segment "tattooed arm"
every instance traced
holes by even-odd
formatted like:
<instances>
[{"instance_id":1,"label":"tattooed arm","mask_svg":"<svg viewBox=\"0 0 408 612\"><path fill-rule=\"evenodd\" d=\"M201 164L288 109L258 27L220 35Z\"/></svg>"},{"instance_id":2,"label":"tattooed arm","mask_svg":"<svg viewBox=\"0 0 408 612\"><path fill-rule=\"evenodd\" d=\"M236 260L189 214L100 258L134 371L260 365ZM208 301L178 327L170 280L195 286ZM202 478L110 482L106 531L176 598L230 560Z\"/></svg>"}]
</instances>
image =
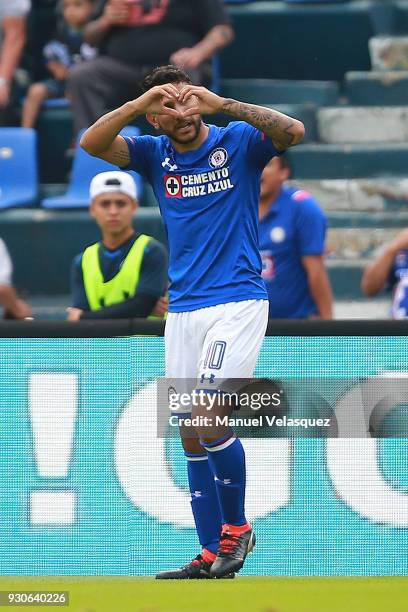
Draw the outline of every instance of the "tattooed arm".
<instances>
[{"instance_id":1,"label":"tattooed arm","mask_svg":"<svg viewBox=\"0 0 408 612\"><path fill-rule=\"evenodd\" d=\"M83 135L80 142L81 147L90 154L122 167L127 167L131 161L127 144L123 137L118 135L121 130L138 116L148 113L159 115L163 114L179 116L176 110L164 105L178 95L177 89L171 84L154 87L138 98L128 102L119 108L106 114L96 121Z\"/></svg>"},{"instance_id":2,"label":"tattooed arm","mask_svg":"<svg viewBox=\"0 0 408 612\"><path fill-rule=\"evenodd\" d=\"M206 114L223 113L228 114L238 119L246 122L259 129L271 138L277 150L284 151L289 147L297 144L304 138L304 128L303 123L272 109L221 97L205 88L188 84L180 93L180 102L184 103L191 98L196 99L196 105L189 110L190 114L197 113Z\"/></svg>"},{"instance_id":3,"label":"tattooed arm","mask_svg":"<svg viewBox=\"0 0 408 612\"><path fill-rule=\"evenodd\" d=\"M305 130L301 122L275 110L260 106L241 102L231 99L226 99L223 105L223 112L248 123L259 129L271 138L277 150L282 151L297 144L303 139Z\"/></svg>"}]
</instances>

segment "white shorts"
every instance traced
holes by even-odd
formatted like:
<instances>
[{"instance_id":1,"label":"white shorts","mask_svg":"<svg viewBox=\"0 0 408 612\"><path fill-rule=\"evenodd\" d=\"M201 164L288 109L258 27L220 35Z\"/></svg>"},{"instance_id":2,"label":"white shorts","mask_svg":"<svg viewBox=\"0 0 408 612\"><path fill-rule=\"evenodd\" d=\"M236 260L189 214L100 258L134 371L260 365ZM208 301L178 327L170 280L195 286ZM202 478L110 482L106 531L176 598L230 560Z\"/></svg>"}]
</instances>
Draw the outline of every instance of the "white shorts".
<instances>
[{"instance_id":1,"label":"white shorts","mask_svg":"<svg viewBox=\"0 0 408 612\"><path fill-rule=\"evenodd\" d=\"M165 334L166 378L177 379L177 392L190 392L188 382L183 389L181 379L188 381L195 380L198 388L222 388L222 381L233 379L251 378L254 372L258 356L266 332L269 306L267 300L248 300L237 302L233 302L200 309L191 312L169 313L166 323ZM234 391L229 387L227 391Z\"/></svg>"}]
</instances>

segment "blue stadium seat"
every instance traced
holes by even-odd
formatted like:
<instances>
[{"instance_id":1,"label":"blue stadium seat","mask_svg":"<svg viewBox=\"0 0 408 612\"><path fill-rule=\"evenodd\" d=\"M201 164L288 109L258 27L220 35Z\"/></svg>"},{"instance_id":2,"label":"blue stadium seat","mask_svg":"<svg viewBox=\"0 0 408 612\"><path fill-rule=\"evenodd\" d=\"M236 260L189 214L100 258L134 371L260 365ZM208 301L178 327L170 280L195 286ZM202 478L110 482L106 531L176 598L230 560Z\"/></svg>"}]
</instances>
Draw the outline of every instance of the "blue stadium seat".
<instances>
[{"instance_id":1,"label":"blue stadium seat","mask_svg":"<svg viewBox=\"0 0 408 612\"><path fill-rule=\"evenodd\" d=\"M70 183L66 194L62 196L43 199L40 206L49 209L61 209L84 208L89 206L89 185L92 178L98 173L111 170L118 170L118 167L98 158L91 156L82 149L79 144L81 134L77 138L76 149L73 164ZM141 133L137 127L129 126L121 130L121 135L132 136L137 136ZM142 193L143 185L141 176L133 174L136 181L139 199Z\"/></svg>"},{"instance_id":2,"label":"blue stadium seat","mask_svg":"<svg viewBox=\"0 0 408 612\"><path fill-rule=\"evenodd\" d=\"M70 101L66 98L50 98L52 99L45 100L43 103L43 107L48 108L69 108L70 106Z\"/></svg>"},{"instance_id":3,"label":"blue stadium seat","mask_svg":"<svg viewBox=\"0 0 408 612\"><path fill-rule=\"evenodd\" d=\"M37 149L37 138L36 133L33 129L21 128L0 128L0 208L20 207L33 205L37 202L38 194Z\"/></svg>"}]
</instances>

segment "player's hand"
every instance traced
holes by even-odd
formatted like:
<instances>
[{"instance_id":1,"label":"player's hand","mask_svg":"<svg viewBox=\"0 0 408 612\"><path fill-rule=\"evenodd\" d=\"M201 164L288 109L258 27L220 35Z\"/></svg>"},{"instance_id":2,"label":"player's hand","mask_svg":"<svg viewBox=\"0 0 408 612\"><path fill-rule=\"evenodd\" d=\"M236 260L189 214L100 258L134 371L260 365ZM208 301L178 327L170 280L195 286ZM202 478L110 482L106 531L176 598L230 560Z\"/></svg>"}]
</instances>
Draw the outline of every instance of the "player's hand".
<instances>
[{"instance_id":1,"label":"player's hand","mask_svg":"<svg viewBox=\"0 0 408 612\"><path fill-rule=\"evenodd\" d=\"M167 312L168 310L168 298L166 297L161 297L156 303L156 304L152 312L153 315L157 317L163 318Z\"/></svg>"},{"instance_id":2,"label":"player's hand","mask_svg":"<svg viewBox=\"0 0 408 612\"><path fill-rule=\"evenodd\" d=\"M408 228L403 230L394 238L394 239L391 243L392 249L396 252L403 250L408 249Z\"/></svg>"},{"instance_id":3,"label":"player's hand","mask_svg":"<svg viewBox=\"0 0 408 612\"><path fill-rule=\"evenodd\" d=\"M70 307L66 309L68 313L67 320L70 321L79 321L83 312L83 310L78 308Z\"/></svg>"},{"instance_id":4,"label":"player's hand","mask_svg":"<svg viewBox=\"0 0 408 612\"><path fill-rule=\"evenodd\" d=\"M207 115L214 114L218 112L222 112L223 106L225 102L225 98L219 96L204 87L192 85L187 85L180 91L179 100L181 104L183 104L190 100L195 103L182 114L186 117L195 114L202 114Z\"/></svg>"},{"instance_id":5,"label":"player's hand","mask_svg":"<svg viewBox=\"0 0 408 612\"><path fill-rule=\"evenodd\" d=\"M195 46L190 48L184 48L180 49L172 54L170 58L171 63L180 67L184 69L195 69L202 63L203 59L201 52Z\"/></svg>"},{"instance_id":6,"label":"player's hand","mask_svg":"<svg viewBox=\"0 0 408 612\"><path fill-rule=\"evenodd\" d=\"M170 115L177 118L183 118L184 114L172 108L179 99L179 92L173 84L169 83L164 85L154 87L132 102L137 114Z\"/></svg>"},{"instance_id":7,"label":"player's hand","mask_svg":"<svg viewBox=\"0 0 408 612\"><path fill-rule=\"evenodd\" d=\"M20 320L29 318L30 320L33 316L32 309L27 303L20 299L17 299L13 305L12 309L6 309L4 313L4 319L13 319Z\"/></svg>"}]
</instances>

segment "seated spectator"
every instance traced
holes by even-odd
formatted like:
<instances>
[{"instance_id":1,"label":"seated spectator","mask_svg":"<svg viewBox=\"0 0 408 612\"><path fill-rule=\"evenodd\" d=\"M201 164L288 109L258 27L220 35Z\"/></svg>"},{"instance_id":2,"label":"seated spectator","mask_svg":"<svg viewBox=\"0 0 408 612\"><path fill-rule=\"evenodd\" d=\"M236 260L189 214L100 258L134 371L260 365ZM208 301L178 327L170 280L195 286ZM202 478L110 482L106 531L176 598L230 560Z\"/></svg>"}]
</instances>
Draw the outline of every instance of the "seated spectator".
<instances>
[{"instance_id":1,"label":"seated spectator","mask_svg":"<svg viewBox=\"0 0 408 612\"><path fill-rule=\"evenodd\" d=\"M4 241L0 239L0 304L4 310L4 319L24 319L28 317L32 317L32 313L31 309L27 303L20 299L19 299L15 290L12 286L12 264L11 259Z\"/></svg>"},{"instance_id":2,"label":"seated spectator","mask_svg":"<svg viewBox=\"0 0 408 612\"><path fill-rule=\"evenodd\" d=\"M386 246L372 264L368 266L364 272L362 279L361 286L363 293L368 296L374 296L384 289L392 292L392 303L391 314L394 319L404 319L408 318L408 229L404 229Z\"/></svg>"},{"instance_id":3,"label":"seated spectator","mask_svg":"<svg viewBox=\"0 0 408 612\"><path fill-rule=\"evenodd\" d=\"M91 212L101 230L103 240L88 247L74 259L71 276L72 300L72 308L68 309L68 320L147 317L151 315L162 317L167 310L167 298L163 297L167 290L167 254L163 245L149 236L135 232L132 225L133 216L137 208L135 181L128 173L117 171L99 173L93 179L90 186Z\"/></svg>"},{"instance_id":4,"label":"seated spectator","mask_svg":"<svg viewBox=\"0 0 408 612\"><path fill-rule=\"evenodd\" d=\"M233 35L228 16L221 0L171 0L98 0L94 17L85 30L85 40L90 44L99 48L99 56L91 61L75 67L69 76L75 132L88 127L109 110L117 107L142 93L137 86L154 66L172 63L187 70L197 84L202 81L204 67L216 52L231 42Z\"/></svg>"},{"instance_id":5,"label":"seated spectator","mask_svg":"<svg viewBox=\"0 0 408 612\"><path fill-rule=\"evenodd\" d=\"M77 62L95 57L95 50L83 41L83 30L91 15L93 5L92 0L63 0L62 11L63 13L59 21L56 39L48 43L44 48L43 52L47 68L52 77L40 83L34 83L29 87L22 111L22 127L31 128L35 126L42 103L49 98L61 98L65 96L67 79L70 71Z\"/></svg>"},{"instance_id":6,"label":"seated spectator","mask_svg":"<svg viewBox=\"0 0 408 612\"><path fill-rule=\"evenodd\" d=\"M284 184L290 177L290 169L285 156L274 157L265 168L262 175L259 215L260 248L263 266L262 274L267 288L269 301L269 317L294 319L309 318L332 319L332 294L329 279L325 268L324 257L326 226L326 218L320 207L310 194L298 189L289 187Z\"/></svg>"},{"instance_id":7,"label":"seated spectator","mask_svg":"<svg viewBox=\"0 0 408 612\"><path fill-rule=\"evenodd\" d=\"M30 0L1 0L0 5L0 126L11 125L17 125L17 120L15 109L15 101L13 98L13 83L14 79L26 41L26 17L30 9Z\"/></svg>"}]
</instances>

